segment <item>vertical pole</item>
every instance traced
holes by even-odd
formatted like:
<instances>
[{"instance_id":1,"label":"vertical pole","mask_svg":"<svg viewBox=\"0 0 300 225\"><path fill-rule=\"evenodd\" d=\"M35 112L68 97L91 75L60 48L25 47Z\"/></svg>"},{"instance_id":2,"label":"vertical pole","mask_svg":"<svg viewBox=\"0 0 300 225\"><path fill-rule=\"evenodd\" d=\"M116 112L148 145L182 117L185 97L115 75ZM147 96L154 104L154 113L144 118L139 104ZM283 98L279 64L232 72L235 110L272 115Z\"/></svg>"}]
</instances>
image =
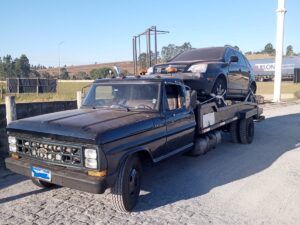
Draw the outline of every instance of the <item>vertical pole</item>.
<instances>
[{"instance_id":1,"label":"vertical pole","mask_svg":"<svg viewBox=\"0 0 300 225\"><path fill-rule=\"evenodd\" d=\"M155 64L157 64L158 53L157 50L157 30L155 25L154 28L154 37L155 51Z\"/></svg>"},{"instance_id":2,"label":"vertical pole","mask_svg":"<svg viewBox=\"0 0 300 225\"><path fill-rule=\"evenodd\" d=\"M15 96L7 96L5 97L6 111L6 116L7 124L8 124L13 121L17 119L16 110Z\"/></svg>"},{"instance_id":3,"label":"vertical pole","mask_svg":"<svg viewBox=\"0 0 300 225\"><path fill-rule=\"evenodd\" d=\"M77 107L79 110L82 105L82 92L81 91L77 91Z\"/></svg>"},{"instance_id":4,"label":"vertical pole","mask_svg":"<svg viewBox=\"0 0 300 225\"><path fill-rule=\"evenodd\" d=\"M286 10L285 7L285 0L278 0L277 19L277 23L276 44L276 50L275 67L274 88L274 94L273 101L276 102L280 102L281 98L281 90L282 70L282 60L283 52L284 32L284 22Z\"/></svg>"},{"instance_id":5,"label":"vertical pole","mask_svg":"<svg viewBox=\"0 0 300 225\"><path fill-rule=\"evenodd\" d=\"M135 35L132 40L132 44L133 48L132 51L133 49L133 58L134 70L134 74L136 74L137 69L136 58L135 56L136 52L135 47L136 49L135 37Z\"/></svg>"},{"instance_id":6,"label":"vertical pole","mask_svg":"<svg viewBox=\"0 0 300 225\"><path fill-rule=\"evenodd\" d=\"M1 84L1 100L3 97L3 84Z\"/></svg>"},{"instance_id":7,"label":"vertical pole","mask_svg":"<svg viewBox=\"0 0 300 225\"><path fill-rule=\"evenodd\" d=\"M134 44L135 48L134 46L135 55L134 53L135 58L135 62L136 68L135 74L139 73L138 72L138 68L137 70L138 65L137 52L137 38L138 37L134 36Z\"/></svg>"},{"instance_id":8,"label":"vertical pole","mask_svg":"<svg viewBox=\"0 0 300 225\"><path fill-rule=\"evenodd\" d=\"M149 62L147 67L151 67L152 62L150 61L152 61L151 58L151 30L149 27L147 35L148 39L148 44L147 42L148 46L147 48L148 50L148 58Z\"/></svg>"},{"instance_id":9,"label":"vertical pole","mask_svg":"<svg viewBox=\"0 0 300 225\"><path fill-rule=\"evenodd\" d=\"M141 71L142 65L142 63L140 59L141 55L141 51L140 38L140 34L138 37L138 48L139 48L138 52L139 66L139 71Z\"/></svg>"},{"instance_id":10,"label":"vertical pole","mask_svg":"<svg viewBox=\"0 0 300 225\"><path fill-rule=\"evenodd\" d=\"M19 96L20 90L20 78L17 78L17 82L18 80L17 85L17 93Z\"/></svg>"},{"instance_id":11,"label":"vertical pole","mask_svg":"<svg viewBox=\"0 0 300 225\"><path fill-rule=\"evenodd\" d=\"M36 89L37 97L39 94L39 78L36 79L37 84Z\"/></svg>"}]
</instances>

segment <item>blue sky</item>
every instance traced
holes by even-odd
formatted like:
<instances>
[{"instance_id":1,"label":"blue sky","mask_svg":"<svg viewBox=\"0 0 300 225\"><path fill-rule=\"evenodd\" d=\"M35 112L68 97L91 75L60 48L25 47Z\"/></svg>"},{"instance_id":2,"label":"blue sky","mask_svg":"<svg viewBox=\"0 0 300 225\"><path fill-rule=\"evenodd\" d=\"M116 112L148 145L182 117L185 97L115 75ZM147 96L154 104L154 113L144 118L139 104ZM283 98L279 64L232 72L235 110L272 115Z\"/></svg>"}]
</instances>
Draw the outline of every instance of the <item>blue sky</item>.
<instances>
[{"instance_id":1,"label":"blue sky","mask_svg":"<svg viewBox=\"0 0 300 225\"><path fill-rule=\"evenodd\" d=\"M32 0L10 0L0 2L0 18L1 24L0 43L0 56L10 54L14 57L18 57L23 53L27 55L31 64L42 64L48 66L58 66L58 43L65 41L60 46L61 64L74 65L127 60L132 59L132 36L142 32L149 26L156 25L158 29L170 31L170 34L158 36L158 49L170 43L180 45L185 42L190 42L193 47L222 46L226 44L237 45L243 51L257 51L262 49L266 43L270 42L275 46L277 0L174 0L154 0L150 1L142 0L114 0L109 1L93 0L51 0L46 1ZM285 46L292 44L295 52L300 52L300 0L286 0L286 7L288 11L286 15L285 40Z\"/></svg>"}]
</instances>

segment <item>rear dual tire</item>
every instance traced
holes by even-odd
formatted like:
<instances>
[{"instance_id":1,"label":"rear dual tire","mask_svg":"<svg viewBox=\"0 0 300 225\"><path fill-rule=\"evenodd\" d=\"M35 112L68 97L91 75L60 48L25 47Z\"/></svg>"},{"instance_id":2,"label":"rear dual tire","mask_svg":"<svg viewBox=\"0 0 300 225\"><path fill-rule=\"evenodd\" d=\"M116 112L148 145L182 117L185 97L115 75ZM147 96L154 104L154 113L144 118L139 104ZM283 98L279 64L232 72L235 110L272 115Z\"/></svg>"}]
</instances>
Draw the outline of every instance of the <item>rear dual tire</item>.
<instances>
[{"instance_id":1,"label":"rear dual tire","mask_svg":"<svg viewBox=\"0 0 300 225\"><path fill-rule=\"evenodd\" d=\"M231 140L233 143L250 144L252 143L254 136L254 125L253 118L251 117L247 119L243 119L236 121L232 122L229 127L229 131L231 136Z\"/></svg>"}]
</instances>

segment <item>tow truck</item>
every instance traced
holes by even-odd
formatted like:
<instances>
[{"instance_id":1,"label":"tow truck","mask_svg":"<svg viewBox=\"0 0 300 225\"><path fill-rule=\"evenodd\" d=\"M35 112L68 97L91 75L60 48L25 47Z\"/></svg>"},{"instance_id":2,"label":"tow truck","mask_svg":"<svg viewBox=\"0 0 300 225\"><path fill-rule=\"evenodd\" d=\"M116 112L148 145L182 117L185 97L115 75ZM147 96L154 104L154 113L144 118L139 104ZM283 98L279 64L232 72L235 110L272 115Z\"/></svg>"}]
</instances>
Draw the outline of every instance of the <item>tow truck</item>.
<instances>
[{"instance_id":1,"label":"tow truck","mask_svg":"<svg viewBox=\"0 0 300 225\"><path fill-rule=\"evenodd\" d=\"M112 202L118 210L127 212L132 210L137 203L141 187L142 171L143 165L148 161L156 163L172 156L183 153L195 156L199 156L204 154L221 142L223 132L229 132L233 143L250 144L254 137L254 122L264 120L262 109L255 103L246 101L227 101L221 96L212 96L204 102L200 102L195 91L185 85L182 79L169 75L148 75L110 78L101 79L94 81L87 94L80 109L52 113L15 121L9 124L7 128L8 133L10 157L6 159L6 165L8 169L31 178L34 184L45 188L58 185L93 193L103 193L106 189L111 188ZM224 101L221 108L217 101ZM249 93L248 99L254 93Z\"/></svg>"}]
</instances>

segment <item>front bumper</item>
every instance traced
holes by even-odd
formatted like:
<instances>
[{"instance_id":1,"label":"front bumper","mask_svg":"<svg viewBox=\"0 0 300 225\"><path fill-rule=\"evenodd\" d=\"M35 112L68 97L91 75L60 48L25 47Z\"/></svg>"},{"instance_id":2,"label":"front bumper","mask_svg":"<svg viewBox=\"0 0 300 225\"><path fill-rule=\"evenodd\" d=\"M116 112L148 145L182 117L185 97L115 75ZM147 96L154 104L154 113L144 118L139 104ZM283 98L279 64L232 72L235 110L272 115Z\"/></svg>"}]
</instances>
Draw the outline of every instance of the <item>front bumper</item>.
<instances>
[{"instance_id":1,"label":"front bumper","mask_svg":"<svg viewBox=\"0 0 300 225\"><path fill-rule=\"evenodd\" d=\"M31 172L31 166L35 166L40 168L47 169L51 171L51 183L61 186L67 187L78 190L92 193L101 194L106 190L107 186L106 177L93 177L89 176L81 170L76 169L71 169L63 167L37 162L22 158L17 160L8 157L5 161L6 167L10 170L16 173L21 174L28 177L32 177Z\"/></svg>"},{"instance_id":2,"label":"front bumper","mask_svg":"<svg viewBox=\"0 0 300 225\"><path fill-rule=\"evenodd\" d=\"M184 82L187 86L191 87L191 89L195 90L199 93L204 95L206 94L210 94L212 90L214 82L214 80L210 80L205 77L200 77L202 78L194 79L185 79Z\"/></svg>"}]
</instances>

